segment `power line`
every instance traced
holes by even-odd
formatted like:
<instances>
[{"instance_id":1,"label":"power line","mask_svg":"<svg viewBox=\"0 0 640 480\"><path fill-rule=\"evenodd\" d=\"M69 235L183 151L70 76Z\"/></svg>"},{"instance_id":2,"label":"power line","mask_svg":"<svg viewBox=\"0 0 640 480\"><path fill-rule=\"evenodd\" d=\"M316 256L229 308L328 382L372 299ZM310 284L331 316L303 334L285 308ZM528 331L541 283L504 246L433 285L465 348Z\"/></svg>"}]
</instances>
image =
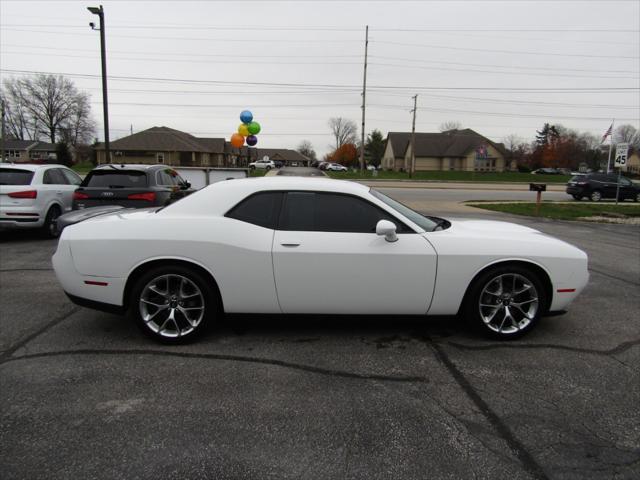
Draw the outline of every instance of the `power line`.
<instances>
[{"instance_id":1,"label":"power line","mask_svg":"<svg viewBox=\"0 0 640 480\"><path fill-rule=\"evenodd\" d=\"M486 91L540 92L586 92L640 91L640 87L509 87L480 87L476 86L458 87L427 86L373 85L369 89L392 90L429 90L436 91L440 90L463 91L467 90ZM227 81L213 80L183 79L159 77L120 76L110 75L109 80L118 80L171 83L224 85L273 86L299 88L318 88L359 89L359 85L339 84L320 84L285 82L254 82L229 80ZM47 75L59 75L78 78L100 78L100 75L62 72L56 72L10 69L0 68L0 72L5 72L13 74L36 75L42 74Z\"/></svg>"},{"instance_id":2,"label":"power line","mask_svg":"<svg viewBox=\"0 0 640 480\"><path fill-rule=\"evenodd\" d=\"M420 47L429 48L450 50L463 51L469 51L487 53L515 54L520 55L554 56L567 57L600 58L610 59L614 58L619 59L627 59L638 60L637 56L603 55L558 53L545 51L534 52L530 51L502 50L478 48L460 47L456 47L445 45L436 45L409 43L391 41L373 40L379 44L386 44L400 46Z\"/></svg>"}]
</instances>

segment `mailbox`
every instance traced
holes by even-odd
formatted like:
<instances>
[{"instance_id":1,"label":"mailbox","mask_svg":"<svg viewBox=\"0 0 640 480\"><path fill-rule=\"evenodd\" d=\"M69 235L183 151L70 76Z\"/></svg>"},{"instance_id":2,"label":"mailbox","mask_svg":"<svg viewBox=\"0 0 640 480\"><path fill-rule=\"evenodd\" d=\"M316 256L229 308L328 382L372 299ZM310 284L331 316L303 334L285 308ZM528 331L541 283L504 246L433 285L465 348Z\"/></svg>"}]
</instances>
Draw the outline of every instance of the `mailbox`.
<instances>
[{"instance_id":1,"label":"mailbox","mask_svg":"<svg viewBox=\"0 0 640 480\"><path fill-rule=\"evenodd\" d=\"M542 192L546 191L546 184L536 183L530 183L529 188L530 191Z\"/></svg>"}]
</instances>

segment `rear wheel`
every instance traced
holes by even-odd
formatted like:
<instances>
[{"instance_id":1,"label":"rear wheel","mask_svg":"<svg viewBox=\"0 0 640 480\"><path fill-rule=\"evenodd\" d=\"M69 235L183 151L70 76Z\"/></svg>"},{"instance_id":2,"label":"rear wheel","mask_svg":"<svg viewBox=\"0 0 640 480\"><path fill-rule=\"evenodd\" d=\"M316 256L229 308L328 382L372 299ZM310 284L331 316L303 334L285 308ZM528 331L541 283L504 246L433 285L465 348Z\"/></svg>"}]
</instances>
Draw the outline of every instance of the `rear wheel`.
<instances>
[{"instance_id":1,"label":"rear wheel","mask_svg":"<svg viewBox=\"0 0 640 480\"><path fill-rule=\"evenodd\" d=\"M198 272L182 265L169 265L151 269L140 277L133 287L130 306L131 312L143 332L159 342L173 344L189 342L201 335L208 325L219 313L219 303L211 285L211 281Z\"/></svg>"},{"instance_id":2,"label":"rear wheel","mask_svg":"<svg viewBox=\"0 0 640 480\"><path fill-rule=\"evenodd\" d=\"M530 331L538 321L546 305L546 295L542 282L534 272L524 267L513 265L508 265L488 270L477 279L466 297L465 312L466 319L470 321L486 335L494 338L507 339L520 337Z\"/></svg>"},{"instance_id":3,"label":"rear wheel","mask_svg":"<svg viewBox=\"0 0 640 480\"><path fill-rule=\"evenodd\" d=\"M602 193L598 190L594 190L590 195L589 197L591 201L598 202L602 199Z\"/></svg>"},{"instance_id":4,"label":"rear wheel","mask_svg":"<svg viewBox=\"0 0 640 480\"><path fill-rule=\"evenodd\" d=\"M61 208L57 205L53 205L48 211L46 215L45 220L41 232L44 237L49 238L57 238L60 234L60 232L57 224L57 220L61 213Z\"/></svg>"}]
</instances>

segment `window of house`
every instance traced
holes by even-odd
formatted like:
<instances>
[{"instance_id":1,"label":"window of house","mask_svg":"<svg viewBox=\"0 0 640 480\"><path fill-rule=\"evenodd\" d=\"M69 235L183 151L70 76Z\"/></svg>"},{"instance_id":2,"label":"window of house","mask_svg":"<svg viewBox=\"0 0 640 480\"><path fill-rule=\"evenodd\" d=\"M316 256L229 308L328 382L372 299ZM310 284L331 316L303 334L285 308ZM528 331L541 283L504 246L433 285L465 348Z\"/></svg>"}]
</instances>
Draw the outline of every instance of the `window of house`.
<instances>
[{"instance_id":1,"label":"window of house","mask_svg":"<svg viewBox=\"0 0 640 480\"><path fill-rule=\"evenodd\" d=\"M282 192L262 192L250 196L231 209L225 216L266 228L275 229L278 222L278 217L282 196Z\"/></svg>"},{"instance_id":2,"label":"window of house","mask_svg":"<svg viewBox=\"0 0 640 480\"><path fill-rule=\"evenodd\" d=\"M7 150L6 152L6 156L9 158L20 158L21 156L21 152L18 150Z\"/></svg>"},{"instance_id":3,"label":"window of house","mask_svg":"<svg viewBox=\"0 0 640 480\"><path fill-rule=\"evenodd\" d=\"M319 192L289 192L286 196L280 221L279 229L285 230L364 233L375 233L377 223L381 220L388 220L395 224L399 233L412 231L385 211L372 204L354 196L339 194Z\"/></svg>"},{"instance_id":4,"label":"window of house","mask_svg":"<svg viewBox=\"0 0 640 480\"><path fill-rule=\"evenodd\" d=\"M163 152L160 152L156 153L156 159L157 163L164 164L165 159L164 154Z\"/></svg>"}]
</instances>

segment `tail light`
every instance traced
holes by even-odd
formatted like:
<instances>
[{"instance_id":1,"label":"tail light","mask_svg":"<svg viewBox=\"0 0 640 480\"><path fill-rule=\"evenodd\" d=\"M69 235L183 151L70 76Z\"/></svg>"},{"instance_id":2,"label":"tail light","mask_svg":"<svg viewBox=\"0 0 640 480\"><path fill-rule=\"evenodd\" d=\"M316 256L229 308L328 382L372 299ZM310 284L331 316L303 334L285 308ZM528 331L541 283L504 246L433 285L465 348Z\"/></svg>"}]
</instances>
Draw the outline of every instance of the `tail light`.
<instances>
[{"instance_id":1,"label":"tail light","mask_svg":"<svg viewBox=\"0 0 640 480\"><path fill-rule=\"evenodd\" d=\"M32 190L28 191L24 191L8 193L8 196L12 198L34 199L37 198L37 190Z\"/></svg>"},{"instance_id":2,"label":"tail light","mask_svg":"<svg viewBox=\"0 0 640 480\"><path fill-rule=\"evenodd\" d=\"M131 194L126 197L130 200L142 200L146 201L153 202L156 200L156 193L154 192L148 192L144 193Z\"/></svg>"},{"instance_id":3,"label":"tail light","mask_svg":"<svg viewBox=\"0 0 640 480\"><path fill-rule=\"evenodd\" d=\"M75 191L73 194L73 199L76 200L82 200L90 198L88 197L90 196L86 194L81 192Z\"/></svg>"}]
</instances>

